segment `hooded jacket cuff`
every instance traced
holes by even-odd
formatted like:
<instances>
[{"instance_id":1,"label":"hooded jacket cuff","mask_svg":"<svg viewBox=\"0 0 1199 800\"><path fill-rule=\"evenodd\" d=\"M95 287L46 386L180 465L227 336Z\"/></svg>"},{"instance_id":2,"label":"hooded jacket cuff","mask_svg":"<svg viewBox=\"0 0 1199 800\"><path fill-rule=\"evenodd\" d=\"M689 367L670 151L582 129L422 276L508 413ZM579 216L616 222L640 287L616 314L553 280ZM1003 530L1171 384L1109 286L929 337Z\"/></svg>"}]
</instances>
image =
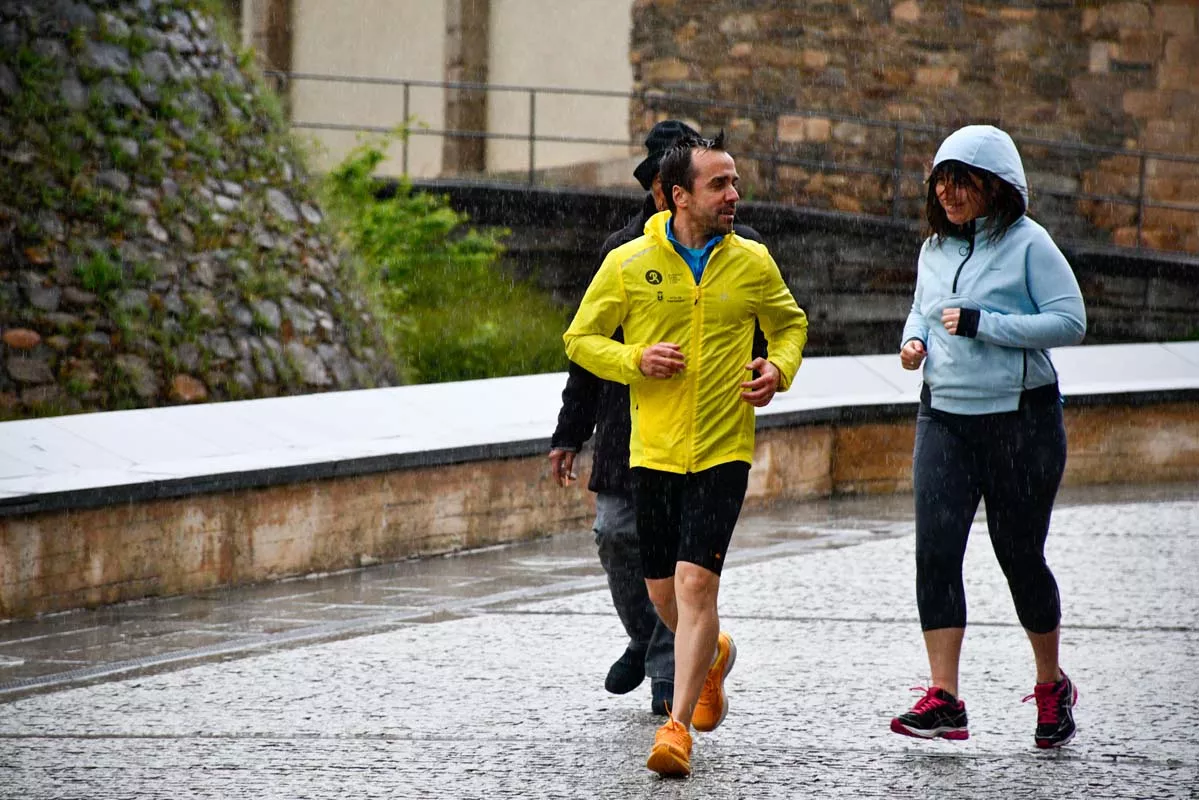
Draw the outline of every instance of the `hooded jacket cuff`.
<instances>
[{"instance_id":1,"label":"hooded jacket cuff","mask_svg":"<svg viewBox=\"0 0 1199 800\"><path fill-rule=\"evenodd\" d=\"M977 336L980 317L980 309L962 308L955 335L973 338Z\"/></svg>"}]
</instances>

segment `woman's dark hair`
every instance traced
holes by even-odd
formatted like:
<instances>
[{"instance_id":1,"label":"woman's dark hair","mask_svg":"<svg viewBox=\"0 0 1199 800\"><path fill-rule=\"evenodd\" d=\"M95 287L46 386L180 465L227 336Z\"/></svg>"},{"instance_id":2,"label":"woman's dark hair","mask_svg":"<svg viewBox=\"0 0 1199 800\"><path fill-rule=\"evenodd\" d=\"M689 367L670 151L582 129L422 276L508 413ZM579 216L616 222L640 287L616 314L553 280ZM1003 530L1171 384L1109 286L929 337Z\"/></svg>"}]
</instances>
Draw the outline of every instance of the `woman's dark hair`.
<instances>
[{"instance_id":1,"label":"woman's dark hair","mask_svg":"<svg viewBox=\"0 0 1199 800\"><path fill-rule=\"evenodd\" d=\"M953 187L965 187L971 190L976 188L971 176L977 177L982 184L983 214L988 218L984 228L989 242L996 242L1004 236L1009 228L1025 214L1026 208L1023 197L1015 187L992 172L954 160L947 160L938 164L929 175L926 204L927 236L937 236L939 244L949 237L973 240L975 233L974 220L959 226L951 223L937 197L936 186L941 180Z\"/></svg>"},{"instance_id":2,"label":"woman's dark hair","mask_svg":"<svg viewBox=\"0 0 1199 800\"><path fill-rule=\"evenodd\" d=\"M676 210L673 198L673 186L679 185L689 192L693 191L696 173L692 156L693 149L701 149L725 151L725 135L723 129L712 139L690 136L677 140L663 156L660 165L661 186L668 208L673 214Z\"/></svg>"}]
</instances>

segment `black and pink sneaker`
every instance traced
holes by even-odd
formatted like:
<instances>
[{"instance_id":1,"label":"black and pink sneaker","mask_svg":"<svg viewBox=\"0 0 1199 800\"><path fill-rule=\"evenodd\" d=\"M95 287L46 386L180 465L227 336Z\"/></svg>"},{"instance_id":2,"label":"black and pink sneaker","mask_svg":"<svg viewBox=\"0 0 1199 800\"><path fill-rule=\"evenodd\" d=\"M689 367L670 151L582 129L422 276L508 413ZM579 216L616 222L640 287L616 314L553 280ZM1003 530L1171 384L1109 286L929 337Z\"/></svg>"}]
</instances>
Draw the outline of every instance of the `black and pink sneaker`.
<instances>
[{"instance_id":1,"label":"black and pink sneaker","mask_svg":"<svg viewBox=\"0 0 1199 800\"><path fill-rule=\"evenodd\" d=\"M892 719L891 730L896 733L919 738L930 739L939 737L952 740L964 740L969 738L967 723L967 715L964 703L939 687L916 688L912 691L924 691L924 695L911 710Z\"/></svg>"},{"instance_id":2,"label":"black and pink sneaker","mask_svg":"<svg viewBox=\"0 0 1199 800\"><path fill-rule=\"evenodd\" d=\"M1062 671L1062 679L1056 682L1035 684L1034 693L1025 697L1024 702L1035 698L1038 714L1038 718L1034 738L1037 747L1043 749L1056 748L1068 743L1077 732L1071 709L1077 702L1078 692L1071 680Z\"/></svg>"}]
</instances>

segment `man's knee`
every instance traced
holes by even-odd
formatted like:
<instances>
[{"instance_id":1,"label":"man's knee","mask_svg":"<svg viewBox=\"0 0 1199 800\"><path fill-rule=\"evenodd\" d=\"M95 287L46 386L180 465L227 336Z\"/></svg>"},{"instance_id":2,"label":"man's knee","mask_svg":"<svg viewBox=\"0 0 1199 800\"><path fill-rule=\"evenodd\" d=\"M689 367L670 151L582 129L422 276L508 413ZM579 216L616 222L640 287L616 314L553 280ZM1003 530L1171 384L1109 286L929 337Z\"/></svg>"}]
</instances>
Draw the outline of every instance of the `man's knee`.
<instances>
[{"instance_id":1,"label":"man's knee","mask_svg":"<svg viewBox=\"0 0 1199 800\"><path fill-rule=\"evenodd\" d=\"M719 586L720 576L714 572L698 565L687 562L681 562L677 565L675 579L675 591L679 601L694 606L715 606Z\"/></svg>"}]
</instances>

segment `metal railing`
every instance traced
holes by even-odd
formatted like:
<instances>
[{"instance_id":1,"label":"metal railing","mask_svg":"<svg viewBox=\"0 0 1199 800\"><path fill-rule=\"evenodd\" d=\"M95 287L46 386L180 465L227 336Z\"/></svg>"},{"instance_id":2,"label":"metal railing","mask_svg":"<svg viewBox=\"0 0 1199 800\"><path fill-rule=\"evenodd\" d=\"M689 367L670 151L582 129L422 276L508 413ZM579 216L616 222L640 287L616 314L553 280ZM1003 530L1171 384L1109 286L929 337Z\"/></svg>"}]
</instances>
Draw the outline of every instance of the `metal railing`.
<instances>
[{"instance_id":1,"label":"metal railing","mask_svg":"<svg viewBox=\"0 0 1199 800\"><path fill-rule=\"evenodd\" d=\"M824 173L868 175L890 183L889 217L903 220L904 199L923 202L926 173L908 168L913 140L928 140L934 145L952 129L934 125L870 118L840 113L763 104L742 103L657 92L628 92L447 81L439 81L294 72L267 72L285 93L293 82L314 82L401 87L402 97L400 122L391 126L292 120L294 129L388 133L407 125L401 145L401 167L405 175L409 170L409 137L415 136L528 142L526 183L537 184L537 143L555 143L625 147L632 153L641 148L640 140L585 136L568 136L537 133L538 97L557 96L617 99L640 103L650 110L686 116L681 110L738 115L773 125L770 151L737 151L738 160L748 159L766 167L767 195L778 201L779 168L792 166ZM1075 200L1135 207L1136 249L1144 246L1147 211L1157 209L1192 213L1199 226L1199 196L1193 204L1152 199L1147 193L1150 161L1199 165L1199 156L1106 146L1012 134L1020 148L1035 147L1065 152L1097 162L1090 168L1099 171L1099 158L1134 158L1138 164L1135 195L1099 194L1084 191L1034 187L1037 194ZM524 94L528 96L528 126L525 132L513 133L410 126L412 88ZM894 143L890 164L855 163L796 155L792 144L780 140L776 123L780 116L800 117L890 131ZM904 196L903 187L910 182L921 187L919 195Z\"/></svg>"}]
</instances>

